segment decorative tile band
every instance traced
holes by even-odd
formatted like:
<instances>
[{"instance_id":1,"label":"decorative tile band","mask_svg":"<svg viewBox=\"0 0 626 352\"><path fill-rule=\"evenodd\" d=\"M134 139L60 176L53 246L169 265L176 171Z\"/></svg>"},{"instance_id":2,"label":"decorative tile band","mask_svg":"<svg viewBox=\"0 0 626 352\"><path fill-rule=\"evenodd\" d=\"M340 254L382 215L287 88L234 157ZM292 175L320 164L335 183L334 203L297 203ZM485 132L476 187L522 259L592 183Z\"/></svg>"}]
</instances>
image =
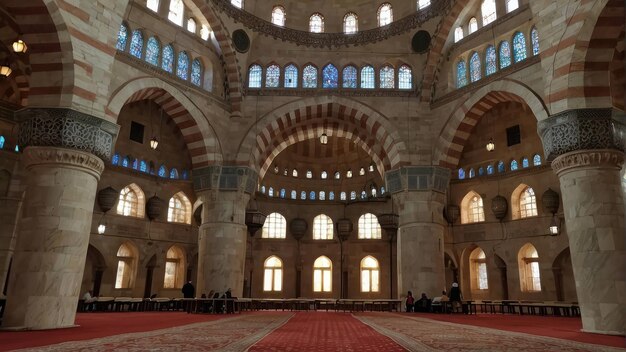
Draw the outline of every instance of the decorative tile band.
<instances>
[{"instance_id":1,"label":"decorative tile band","mask_svg":"<svg viewBox=\"0 0 626 352\"><path fill-rule=\"evenodd\" d=\"M193 170L193 183L195 191L206 190L239 191L252 194L256 191L258 176L257 172L248 167L238 166L210 166Z\"/></svg>"},{"instance_id":2,"label":"decorative tile band","mask_svg":"<svg viewBox=\"0 0 626 352\"><path fill-rule=\"evenodd\" d=\"M403 191L427 191L432 190L442 192L447 190L451 176L450 169L436 166L409 166L390 171L385 174L386 183L388 192L392 194Z\"/></svg>"}]
</instances>

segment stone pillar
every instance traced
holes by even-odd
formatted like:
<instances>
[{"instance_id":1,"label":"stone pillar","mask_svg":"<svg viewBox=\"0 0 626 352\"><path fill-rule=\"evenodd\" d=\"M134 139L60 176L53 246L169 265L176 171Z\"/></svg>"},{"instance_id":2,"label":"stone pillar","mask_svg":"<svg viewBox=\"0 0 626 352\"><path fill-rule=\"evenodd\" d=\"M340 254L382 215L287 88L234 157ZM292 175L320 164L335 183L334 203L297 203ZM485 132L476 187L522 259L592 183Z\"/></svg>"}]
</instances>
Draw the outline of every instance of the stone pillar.
<instances>
[{"instance_id":1,"label":"stone pillar","mask_svg":"<svg viewBox=\"0 0 626 352\"><path fill-rule=\"evenodd\" d=\"M245 275L244 269L246 256L246 243L248 234L245 219L246 206L252 193L256 190L257 172L245 167L214 166L194 170L194 187L202 202L202 223L199 229L198 250L198 279L197 290L198 294L208 293L212 290L222 293L231 287L232 295L238 297L243 297L243 287Z\"/></svg>"},{"instance_id":2,"label":"stone pillar","mask_svg":"<svg viewBox=\"0 0 626 352\"><path fill-rule=\"evenodd\" d=\"M620 170L624 162L626 127L626 117L610 109L582 109L567 111L540 122L539 127L547 159L552 160L552 166L559 178L564 207L565 222L569 242L578 299L581 309L583 330L588 332L624 335L626 327L626 245L626 231L624 213L624 197L621 191Z\"/></svg>"},{"instance_id":3,"label":"stone pillar","mask_svg":"<svg viewBox=\"0 0 626 352\"><path fill-rule=\"evenodd\" d=\"M118 127L114 124L67 109L28 109L18 112L17 117L20 121L20 145L25 146L22 160L25 171L25 193L7 296L7 304L2 323L3 329L53 329L73 326L87 251L95 196L100 175L104 169L103 158L109 157Z\"/></svg>"},{"instance_id":4,"label":"stone pillar","mask_svg":"<svg viewBox=\"0 0 626 352\"><path fill-rule=\"evenodd\" d=\"M21 198L4 197L0 197L0 224L4 224L0 228L0 297L4 297L4 292L7 288L4 287L6 281L10 263L15 248L16 236L16 226L22 203Z\"/></svg>"},{"instance_id":5,"label":"stone pillar","mask_svg":"<svg viewBox=\"0 0 626 352\"><path fill-rule=\"evenodd\" d=\"M397 241L398 297L403 297L410 289L415 297L424 292L431 297L440 295L441 291L445 289L444 248L444 228L443 209L445 202L445 192L448 186L451 171L443 168L423 166L413 166L391 171L386 174L387 189L391 192L399 214L399 225Z\"/></svg>"}]
</instances>

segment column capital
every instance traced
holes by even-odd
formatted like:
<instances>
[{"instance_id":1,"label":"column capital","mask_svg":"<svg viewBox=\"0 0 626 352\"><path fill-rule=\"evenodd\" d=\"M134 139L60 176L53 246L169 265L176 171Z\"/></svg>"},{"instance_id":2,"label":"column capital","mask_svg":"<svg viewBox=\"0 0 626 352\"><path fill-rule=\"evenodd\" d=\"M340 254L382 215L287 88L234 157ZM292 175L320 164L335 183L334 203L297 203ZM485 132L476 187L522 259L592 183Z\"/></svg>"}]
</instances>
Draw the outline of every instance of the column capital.
<instances>
[{"instance_id":1,"label":"column capital","mask_svg":"<svg viewBox=\"0 0 626 352\"><path fill-rule=\"evenodd\" d=\"M20 125L18 142L24 149L28 146L58 147L78 150L94 154L104 160L109 160L119 131L119 126L111 122L67 108L26 108L15 113L16 118Z\"/></svg>"},{"instance_id":2,"label":"column capital","mask_svg":"<svg viewBox=\"0 0 626 352\"><path fill-rule=\"evenodd\" d=\"M582 167L595 167L614 168L619 171L622 167L624 163L624 152L612 149L597 150L581 150L567 153L557 156L552 162L552 167L556 174L558 175L569 170Z\"/></svg>"},{"instance_id":3,"label":"column capital","mask_svg":"<svg viewBox=\"0 0 626 352\"><path fill-rule=\"evenodd\" d=\"M100 176L104 170L105 166L103 161L96 156L90 153L78 150L65 148L31 146L23 151L23 160L26 170L34 166L43 165L64 166L72 168L82 169L92 175L99 180Z\"/></svg>"},{"instance_id":4,"label":"column capital","mask_svg":"<svg viewBox=\"0 0 626 352\"><path fill-rule=\"evenodd\" d=\"M217 165L194 169L193 172L193 185L195 191L235 191L252 194L256 191L258 179L258 173L251 168L244 166L224 166Z\"/></svg>"},{"instance_id":5,"label":"column capital","mask_svg":"<svg viewBox=\"0 0 626 352\"><path fill-rule=\"evenodd\" d=\"M434 191L444 193L448 187L451 175L450 169L437 166L406 166L398 169L392 170L385 173L385 180L388 192L392 194L404 191Z\"/></svg>"},{"instance_id":6,"label":"column capital","mask_svg":"<svg viewBox=\"0 0 626 352\"><path fill-rule=\"evenodd\" d=\"M563 154L580 150L592 150L596 149L607 150L611 149L623 152L626 148L626 117L623 112L609 108L585 108L565 111L554 115L549 118L538 123L538 131L543 143L546 159L550 161Z\"/></svg>"}]
</instances>

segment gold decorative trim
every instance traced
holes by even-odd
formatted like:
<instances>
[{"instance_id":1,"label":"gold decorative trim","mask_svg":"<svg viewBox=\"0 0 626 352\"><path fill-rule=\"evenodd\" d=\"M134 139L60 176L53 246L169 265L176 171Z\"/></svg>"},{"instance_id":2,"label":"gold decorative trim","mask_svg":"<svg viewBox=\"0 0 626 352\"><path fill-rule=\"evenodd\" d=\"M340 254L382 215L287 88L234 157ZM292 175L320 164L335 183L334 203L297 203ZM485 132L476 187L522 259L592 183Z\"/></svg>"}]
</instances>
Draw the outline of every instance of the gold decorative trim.
<instances>
[{"instance_id":1,"label":"gold decorative trim","mask_svg":"<svg viewBox=\"0 0 626 352\"><path fill-rule=\"evenodd\" d=\"M583 150L566 153L559 156L552 161L552 167L557 175L564 172L570 171L575 168L592 167L596 167L615 168L616 170L620 170L624 164L624 152L611 149L601 149L597 150Z\"/></svg>"},{"instance_id":2,"label":"gold decorative trim","mask_svg":"<svg viewBox=\"0 0 626 352\"><path fill-rule=\"evenodd\" d=\"M27 170L34 166L47 165L62 167L78 168L91 174L98 180L103 171L105 166L103 161L98 157L90 153L78 150L62 148L48 147L40 147L32 146L25 149L23 155L23 161Z\"/></svg>"}]
</instances>

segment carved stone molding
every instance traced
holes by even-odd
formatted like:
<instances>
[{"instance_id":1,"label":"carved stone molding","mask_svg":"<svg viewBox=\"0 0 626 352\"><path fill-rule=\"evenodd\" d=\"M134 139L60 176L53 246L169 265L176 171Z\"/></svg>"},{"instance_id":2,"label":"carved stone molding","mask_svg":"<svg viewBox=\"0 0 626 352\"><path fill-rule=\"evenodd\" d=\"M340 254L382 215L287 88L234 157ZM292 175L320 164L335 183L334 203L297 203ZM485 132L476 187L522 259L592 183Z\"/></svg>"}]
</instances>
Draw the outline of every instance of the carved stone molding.
<instances>
[{"instance_id":1,"label":"carved stone molding","mask_svg":"<svg viewBox=\"0 0 626 352\"><path fill-rule=\"evenodd\" d=\"M385 179L388 192L392 194L403 191L432 191L445 192L448 187L451 175L450 169L436 166L409 166L386 172Z\"/></svg>"},{"instance_id":2,"label":"carved stone molding","mask_svg":"<svg viewBox=\"0 0 626 352\"><path fill-rule=\"evenodd\" d=\"M104 162L98 157L90 153L72 149L51 147L41 147L33 146L24 150L22 160L27 170L34 166L47 165L51 167L67 167L83 169L83 171L90 173L99 180L101 174L104 170Z\"/></svg>"},{"instance_id":3,"label":"carved stone molding","mask_svg":"<svg viewBox=\"0 0 626 352\"><path fill-rule=\"evenodd\" d=\"M238 191L252 194L256 191L258 179L258 173L254 170L248 167L238 166L210 166L193 170L193 182L194 190L199 191L207 190L228 191Z\"/></svg>"},{"instance_id":4,"label":"carved stone molding","mask_svg":"<svg viewBox=\"0 0 626 352\"><path fill-rule=\"evenodd\" d=\"M558 156L552 163L552 167L557 175L564 172L570 171L577 168L587 167L608 168L613 168L620 171L624 163L624 152L611 149L605 149L603 150L589 150L575 151Z\"/></svg>"},{"instance_id":5,"label":"carved stone molding","mask_svg":"<svg viewBox=\"0 0 626 352\"><path fill-rule=\"evenodd\" d=\"M623 114L611 108L587 108L570 110L554 115L550 118L539 122L538 127L547 160L554 160L557 156L567 153L580 150L605 149L612 149L624 151L626 147L626 120Z\"/></svg>"},{"instance_id":6,"label":"carved stone molding","mask_svg":"<svg viewBox=\"0 0 626 352\"><path fill-rule=\"evenodd\" d=\"M334 33L316 33L277 26L246 11L233 6L229 0L212 0L213 5L220 11L224 13L235 21L241 23L246 27L252 30L274 38L292 42L296 44L311 47L342 47L363 45L388 39L393 36L405 33L420 26L425 22L433 17L442 15L448 12L453 0L440 0L432 2L431 5L410 15L395 21L386 26L365 30L361 30L354 34Z\"/></svg>"},{"instance_id":7,"label":"carved stone molding","mask_svg":"<svg viewBox=\"0 0 626 352\"><path fill-rule=\"evenodd\" d=\"M16 112L16 119L20 122L19 139L19 145L23 147L33 146L59 147L79 150L92 153L105 160L109 160L119 131L119 126L114 123L89 115L66 108L28 108Z\"/></svg>"}]
</instances>

